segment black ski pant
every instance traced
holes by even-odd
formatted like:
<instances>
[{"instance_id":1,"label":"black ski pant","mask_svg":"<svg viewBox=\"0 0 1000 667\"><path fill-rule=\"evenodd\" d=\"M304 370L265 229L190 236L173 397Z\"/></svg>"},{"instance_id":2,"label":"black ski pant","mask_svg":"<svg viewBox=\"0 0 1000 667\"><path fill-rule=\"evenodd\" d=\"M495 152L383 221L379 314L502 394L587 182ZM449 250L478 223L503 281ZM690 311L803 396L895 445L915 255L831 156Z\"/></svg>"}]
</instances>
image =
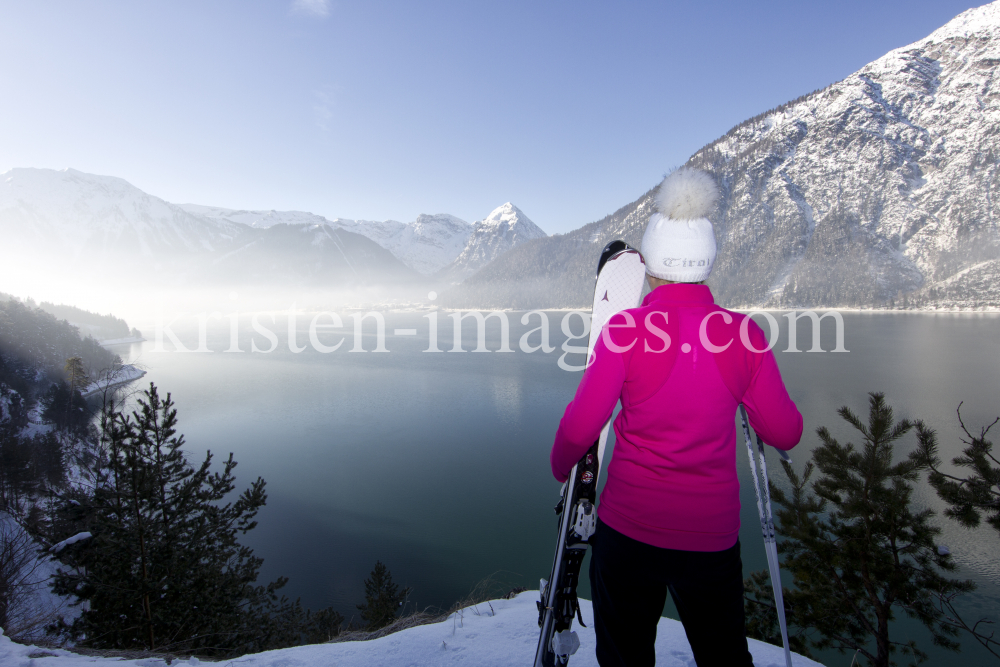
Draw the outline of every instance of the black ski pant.
<instances>
[{"instance_id":1,"label":"black ski pant","mask_svg":"<svg viewBox=\"0 0 1000 667\"><path fill-rule=\"evenodd\" d=\"M592 553L590 576L597 644L596 653L600 667L633 667L654 665L656 631L669 590L678 611L698 667L752 667L752 658L747 646L743 603L743 580L739 541L730 549L718 552L697 552L658 548L627 537L598 520L596 533L591 537Z\"/></svg>"}]
</instances>

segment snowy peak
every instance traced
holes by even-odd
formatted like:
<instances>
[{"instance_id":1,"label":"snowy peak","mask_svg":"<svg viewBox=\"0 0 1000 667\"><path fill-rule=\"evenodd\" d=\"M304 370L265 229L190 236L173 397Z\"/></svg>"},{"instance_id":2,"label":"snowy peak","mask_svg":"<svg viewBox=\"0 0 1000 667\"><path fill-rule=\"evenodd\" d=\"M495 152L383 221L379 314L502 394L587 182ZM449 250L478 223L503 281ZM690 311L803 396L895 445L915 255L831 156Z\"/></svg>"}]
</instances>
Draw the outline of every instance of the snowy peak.
<instances>
[{"instance_id":1,"label":"snowy peak","mask_svg":"<svg viewBox=\"0 0 1000 667\"><path fill-rule=\"evenodd\" d=\"M451 266L446 269L444 275L450 282L459 282L480 268L499 257L515 246L527 241L548 236L512 203L508 202L495 209L484 219L475 223L464 249Z\"/></svg>"},{"instance_id":2,"label":"snowy peak","mask_svg":"<svg viewBox=\"0 0 1000 667\"><path fill-rule=\"evenodd\" d=\"M493 210L487 218L473 224L473 233L468 245L461 255L467 257L478 256L487 263L515 245L525 241L548 236L512 203L508 202Z\"/></svg>"},{"instance_id":3,"label":"snowy peak","mask_svg":"<svg viewBox=\"0 0 1000 667\"><path fill-rule=\"evenodd\" d=\"M535 225L515 206L512 203L508 202L496 208L483 220L477 223L482 226L497 226L501 224L514 225L519 221L526 221L533 226Z\"/></svg>"},{"instance_id":4,"label":"snowy peak","mask_svg":"<svg viewBox=\"0 0 1000 667\"><path fill-rule=\"evenodd\" d=\"M519 209L511 203L507 202L493 210L484 220L475 223L476 229L482 231L490 230L495 233L512 234L518 237L518 242L546 236L547 235Z\"/></svg>"}]
</instances>

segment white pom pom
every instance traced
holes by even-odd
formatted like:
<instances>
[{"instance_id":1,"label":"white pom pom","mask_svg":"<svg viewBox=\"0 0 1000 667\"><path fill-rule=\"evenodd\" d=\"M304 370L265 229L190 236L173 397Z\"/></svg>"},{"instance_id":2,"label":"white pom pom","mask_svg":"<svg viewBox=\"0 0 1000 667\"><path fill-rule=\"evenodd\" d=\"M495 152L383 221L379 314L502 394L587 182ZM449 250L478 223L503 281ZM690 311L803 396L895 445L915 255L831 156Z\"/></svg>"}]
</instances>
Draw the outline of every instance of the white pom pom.
<instances>
[{"instance_id":1,"label":"white pom pom","mask_svg":"<svg viewBox=\"0 0 1000 667\"><path fill-rule=\"evenodd\" d=\"M711 213L719 196L719 191L712 177L703 171L687 168L681 168L668 175L660 185L655 196L656 206L659 212L665 217L676 220L689 220L705 218Z\"/></svg>"}]
</instances>

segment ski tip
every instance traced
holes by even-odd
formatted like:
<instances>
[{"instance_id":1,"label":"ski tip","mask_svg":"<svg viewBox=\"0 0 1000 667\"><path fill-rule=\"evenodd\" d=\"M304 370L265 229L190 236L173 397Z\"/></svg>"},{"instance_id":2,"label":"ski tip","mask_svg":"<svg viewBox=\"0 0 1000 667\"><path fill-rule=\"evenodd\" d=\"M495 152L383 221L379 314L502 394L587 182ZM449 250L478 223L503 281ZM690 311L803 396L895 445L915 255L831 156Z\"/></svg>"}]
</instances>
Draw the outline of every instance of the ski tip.
<instances>
[{"instance_id":1,"label":"ski tip","mask_svg":"<svg viewBox=\"0 0 1000 667\"><path fill-rule=\"evenodd\" d=\"M605 246L600 256L597 273L599 275L604 266L611 258L620 253L629 250L634 250L629 245L622 240L618 239L613 241L612 241Z\"/></svg>"}]
</instances>

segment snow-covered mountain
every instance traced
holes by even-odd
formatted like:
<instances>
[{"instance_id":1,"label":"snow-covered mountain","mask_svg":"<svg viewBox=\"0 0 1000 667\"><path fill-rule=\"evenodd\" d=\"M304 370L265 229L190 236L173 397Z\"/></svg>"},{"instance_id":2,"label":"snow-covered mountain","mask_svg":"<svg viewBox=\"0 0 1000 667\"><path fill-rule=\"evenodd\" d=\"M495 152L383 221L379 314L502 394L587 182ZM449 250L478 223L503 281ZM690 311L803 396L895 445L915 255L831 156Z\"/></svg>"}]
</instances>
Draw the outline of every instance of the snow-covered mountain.
<instances>
[{"instance_id":1,"label":"snow-covered mountain","mask_svg":"<svg viewBox=\"0 0 1000 667\"><path fill-rule=\"evenodd\" d=\"M72 169L63 170L16 168L0 174L0 234L11 257L33 256L43 251L54 256L65 256L83 266L116 261L131 257L140 257L147 261L209 254L227 247L239 233L239 226L226 221L215 221L192 215L181 208L142 191L120 178L88 174Z\"/></svg>"},{"instance_id":2,"label":"snow-covered mountain","mask_svg":"<svg viewBox=\"0 0 1000 667\"><path fill-rule=\"evenodd\" d=\"M236 284L245 281L315 285L406 282L446 271L455 283L523 241L546 235L512 204L504 204L474 226L449 214L421 215L413 222L332 219L302 211L240 210L191 204L175 205L140 190L121 178L83 173L76 170L14 169L0 175L0 233L4 241L2 258L8 266L18 262L18 269L74 267L90 275L105 277L152 270L172 281Z\"/></svg>"},{"instance_id":3,"label":"snow-covered mountain","mask_svg":"<svg viewBox=\"0 0 1000 667\"><path fill-rule=\"evenodd\" d=\"M327 226L348 231L368 238L389 251L407 266L424 275L437 274L452 282L458 282L521 242L546 236L524 213L509 202L492 211L488 217L472 225L454 216L446 214L420 215L412 222L356 220L341 218L328 219L312 213L296 211L265 211L237 210L189 204L180 205L184 210L222 223L241 224L260 229L267 229L279 224L294 225Z\"/></svg>"},{"instance_id":4,"label":"snow-covered mountain","mask_svg":"<svg viewBox=\"0 0 1000 667\"><path fill-rule=\"evenodd\" d=\"M512 248L526 241L548 236L517 207L508 202L495 209L483 220L473 224L471 233L464 248L454 261L443 272L443 276L451 282L458 283L482 267L493 261Z\"/></svg>"},{"instance_id":5,"label":"snow-covered mountain","mask_svg":"<svg viewBox=\"0 0 1000 667\"><path fill-rule=\"evenodd\" d=\"M140 190L120 178L88 174L71 169L13 169L0 175L0 278L7 271L53 274L68 270L75 280L142 277L165 285L188 284L242 284L348 286L408 282L419 277L386 250L368 238L334 227L316 215L308 221L268 220L269 224L248 225L244 215L220 216L217 209L175 205Z\"/></svg>"},{"instance_id":6,"label":"snow-covered mountain","mask_svg":"<svg viewBox=\"0 0 1000 667\"><path fill-rule=\"evenodd\" d=\"M842 81L746 121L693 155L687 164L714 173L724 193L713 219L720 248L710 282L720 303L730 305L881 307L907 305L954 307L1000 307L1000 223L995 195L1000 185L1000 80L1000 1L961 14L923 40L888 53ZM638 247L652 207L651 191L611 215L568 234L520 246L476 274L450 296L451 305L509 307L584 306L590 303L596 258L602 244L619 237Z\"/></svg>"},{"instance_id":7,"label":"snow-covered mountain","mask_svg":"<svg viewBox=\"0 0 1000 667\"><path fill-rule=\"evenodd\" d=\"M404 223L392 220L380 221L356 220L337 218L331 220L312 213L297 211L263 211L237 210L191 204L184 204L180 207L189 212L219 221L242 223L254 228L268 228L278 224L301 225L328 225L365 236L391 252L406 265L418 272L427 275L433 274L454 261L466 246L466 242L472 231L472 225L454 216L446 214L420 214L414 222Z\"/></svg>"},{"instance_id":8,"label":"snow-covered mountain","mask_svg":"<svg viewBox=\"0 0 1000 667\"><path fill-rule=\"evenodd\" d=\"M992 195L1000 184L998 138L1000 131L1000 2L966 11L923 40L891 52L841 82L746 123L692 156L691 164L716 172L725 192L716 227L722 249L715 279L727 302L778 305L880 305L903 300L951 305L1000 305L1000 286L975 283L985 273L1000 273L1000 213Z\"/></svg>"}]
</instances>

